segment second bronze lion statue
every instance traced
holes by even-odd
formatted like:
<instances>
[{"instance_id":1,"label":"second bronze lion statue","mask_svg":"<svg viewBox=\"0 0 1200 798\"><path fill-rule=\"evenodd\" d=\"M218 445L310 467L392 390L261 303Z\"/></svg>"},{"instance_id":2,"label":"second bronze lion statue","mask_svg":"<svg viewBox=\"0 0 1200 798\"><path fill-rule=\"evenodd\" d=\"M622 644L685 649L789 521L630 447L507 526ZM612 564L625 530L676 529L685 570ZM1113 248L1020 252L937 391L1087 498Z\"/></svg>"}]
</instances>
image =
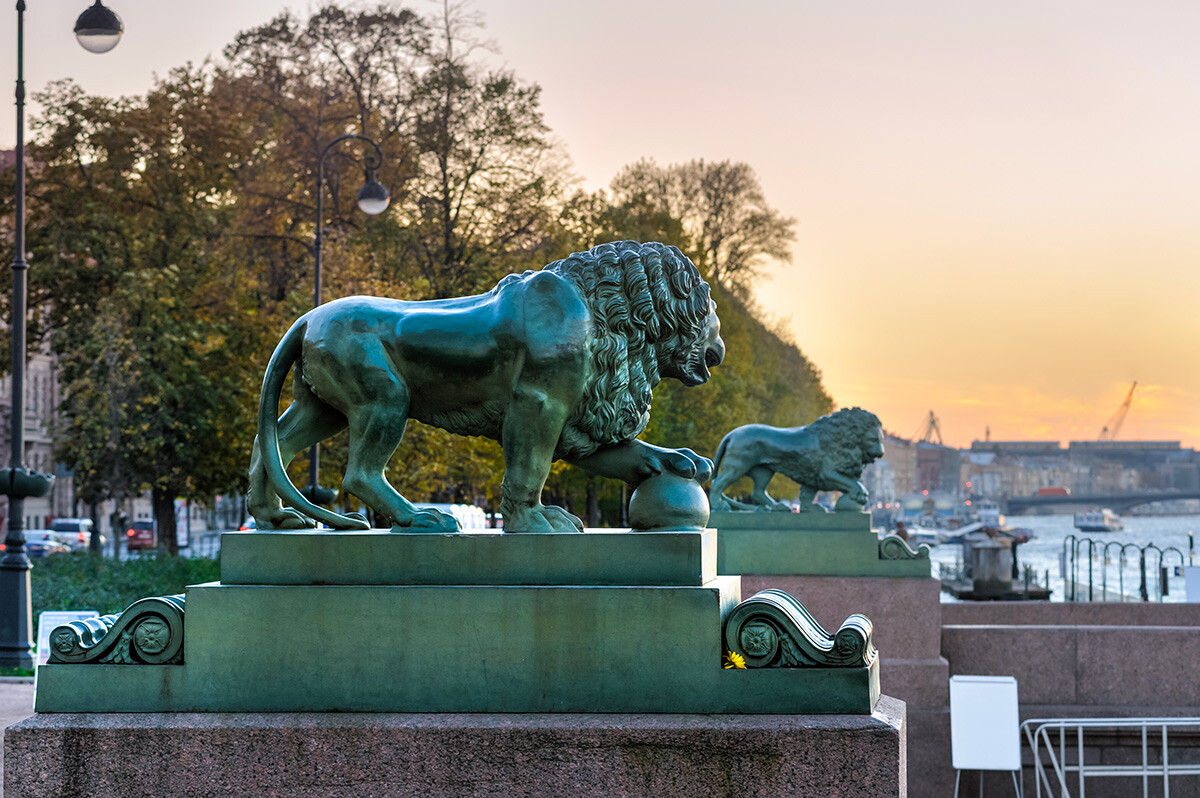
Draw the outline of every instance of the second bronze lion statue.
<instances>
[{"instance_id":1,"label":"second bronze lion statue","mask_svg":"<svg viewBox=\"0 0 1200 798\"><path fill-rule=\"evenodd\" d=\"M703 482L711 475L712 462L687 449L664 449L636 440L648 422L652 388L665 376L692 386L704 383L726 352L709 289L690 260L673 246L624 242L602 245L551 264L540 271L508 276L484 295L415 302L361 296L332 301L305 314L285 334L266 367L251 465L248 506L260 529L312 528L314 518L336 529L364 529L367 521L317 507L300 494L284 471L295 454L345 428L349 430L349 457L342 487L400 528L416 531L455 531L455 519L435 510L418 510L385 479L384 470L411 418L460 434L490 437L503 445L505 461L501 506L506 532L581 531L581 521L560 508L541 504L541 493L553 460L560 457L593 473L636 485L653 474L668 472ZM275 417L286 375L295 366L294 400L280 419Z\"/></svg>"},{"instance_id":2,"label":"second bronze lion statue","mask_svg":"<svg viewBox=\"0 0 1200 798\"><path fill-rule=\"evenodd\" d=\"M759 424L744 425L730 432L720 442L715 458L716 473L710 491L712 510L768 510L791 511L791 506L768 495L765 489L775 473L781 473L800 484L799 511L804 512L820 509L813 501L818 491L841 491L837 509L860 509L867 503L867 491L860 480L864 467L884 454L881 422L874 414L857 407L840 410L818 419L807 426L780 428ZM723 494L729 486L744 476L749 476L753 483L752 504L736 502Z\"/></svg>"}]
</instances>

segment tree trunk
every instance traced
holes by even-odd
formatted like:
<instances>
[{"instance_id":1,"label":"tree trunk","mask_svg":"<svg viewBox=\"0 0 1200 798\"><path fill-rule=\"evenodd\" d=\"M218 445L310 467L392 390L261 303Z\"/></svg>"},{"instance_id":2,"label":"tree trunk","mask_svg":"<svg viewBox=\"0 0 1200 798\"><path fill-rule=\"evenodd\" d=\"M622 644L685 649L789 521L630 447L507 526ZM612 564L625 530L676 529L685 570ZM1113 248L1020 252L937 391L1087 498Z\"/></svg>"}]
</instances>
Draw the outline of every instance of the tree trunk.
<instances>
[{"instance_id":1,"label":"tree trunk","mask_svg":"<svg viewBox=\"0 0 1200 798\"><path fill-rule=\"evenodd\" d=\"M88 545L89 550L98 555L102 555L101 540L101 529L99 513L99 506L95 501L89 504L89 517L92 522L92 529ZM116 531L113 532L115 537Z\"/></svg>"},{"instance_id":2,"label":"tree trunk","mask_svg":"<svg viewBox=\"0 0 1200 798\"><path fill-rule=\"evenodd\" d=\"M152 502L158 538L158 545L160 549L165 548L170 555L177 556L179 552L176 525L176 520L173 494L167 492L161 488L155 487L152 491Z\"/></svg>"}]
</instances>

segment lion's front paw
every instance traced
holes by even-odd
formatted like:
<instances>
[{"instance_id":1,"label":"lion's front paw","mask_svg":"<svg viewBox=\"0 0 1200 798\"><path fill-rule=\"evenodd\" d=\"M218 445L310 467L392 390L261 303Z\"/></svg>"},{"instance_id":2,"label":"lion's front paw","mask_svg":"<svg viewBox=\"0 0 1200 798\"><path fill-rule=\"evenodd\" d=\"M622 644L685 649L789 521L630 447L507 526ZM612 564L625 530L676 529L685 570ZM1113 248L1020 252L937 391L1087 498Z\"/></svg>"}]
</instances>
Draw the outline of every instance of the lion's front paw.
<instances>
[{"instance_id":1,"label":"lion's front paw","mask_svg":"<svg viewBox=\"0 0 1200 798\"><path fill-rule=\"evenodd\" d=\"M540 504L519 510L514 513L505 515L505 532L522 533L583 532L583 525L581 520L557 506Z\"/></svg>"},{"instance_id":2,"label":"lion's front paw","mask_svg":"<svg viewBox=\"0 0 1200 798\"><path fill-rule=\"evenodd\" d=\"M711 460L696 453L689 449L664 450L661 464L663 469L686 479L693 479L701 484L712 478L713 464Z\"/></svg>"},{"instance_id":3,"label":"lion's front paw","mask_svg":"<svg viewBox=\"0 0 1200 798\"><path fill-rule=\"evenodd\" d=\"M863 510L866 500L865 496L862 497L863 501L859 501L854 494L843 494L838 497L834 507L834 512L855 512Z\"/></svg>"},{"instance_id":4,"label":"lion's front paw","mask_svg":"<svg viewBox=\"0 0 1200 798\"><path fill-rule=\"evenodd\" d=\"M268 514L266 518L256 515L256 521L257 529L261 531L282 530L300 530L316 528L316 522L294 509L281 507Z\"/></svg>"},{"instance_id":5,"label":"lion's front paw","mask_svg":"<svg viewBox=\"0 0 1200 798\"><path fill-rule=\"evenodd\" d=\"M442 533L455 533L460 531L459 523L453 516L439 510L430 508L417 511L406 523L397 524L391 531L396 532Z\"/></svg>"}]
</instances>

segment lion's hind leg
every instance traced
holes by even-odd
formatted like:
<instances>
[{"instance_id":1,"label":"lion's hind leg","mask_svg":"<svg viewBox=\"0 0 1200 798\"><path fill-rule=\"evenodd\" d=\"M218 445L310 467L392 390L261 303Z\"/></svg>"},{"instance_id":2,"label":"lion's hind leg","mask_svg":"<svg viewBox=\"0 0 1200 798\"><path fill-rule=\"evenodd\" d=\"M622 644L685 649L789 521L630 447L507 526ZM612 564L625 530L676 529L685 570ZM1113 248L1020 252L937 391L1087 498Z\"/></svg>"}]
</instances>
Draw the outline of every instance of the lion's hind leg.
<instances>
[{"instance_id":1,"label":"lion's hind leg","mask_svg":"<svg viewBox=\"0 0 1200 798\"><path fill-rule=\"evenodd\" d=\"M351 410L349 421L349 447L347 468L342 487L360 499L377 512L390 518L395 525L419 532L457 532L459 528L456 518L437 510L418 510L387 481L383 472L402 439L407 425L408 391L394 377L385 391L377 389L372 401Z\"/></svg>"},{"instance_id":2,"label":"lion's hind leg","mask_svg":"<svg viewBox=\"0 0 1200 798\"><path fill-rule=\"evenodd\" d=\"M765 465L760 464L751 468L748 474L753 483L752 496L755 504L761 508L776 511L790 512L792 508L787 502L779 501L770 496L767 492L768 485L775 473L772 469Z\"/></svg>"},{"instance_id":3,"label":"lion's hind leg","mask_svg":"<svg viewBox=\"0 0 1200 798\"><path fill-rule=\"evenodd\" d=\"M824 508L814 502L818 491L814 488L802 484L798 500L798 512L825 512Z\"/></svg>"},{"instance_id":4,"label":"lion's hind leg","mask_svg":"<svg viewBox=\"0 0 1200 798\"><path fill-rule=\"evenodd\" d=\"M281 460L285 468L298 453L346 428L347 420L340 412L319 400L301 380L297 380L294 392L294 400L278 421L278 437ZM256 438L253 447L249 478L248 511L255 518L259 529L301 529L314 527L316 523L296 510L284 507L278 494L270 484L264 467L260 439Z\"/></svg>"},{"instance_id":5,"label":"lion's hind leg","mask_svg":"<svg viewBox=\"0 0 1200 798\"><path fill-rule=\"evenodd\" d=\"M710 506L713 511L743 510L755 508L725 496L725 490L747 473L737 469L730 459L726 459L712 479L709 492Z\"/></svg>"}]
</instances>

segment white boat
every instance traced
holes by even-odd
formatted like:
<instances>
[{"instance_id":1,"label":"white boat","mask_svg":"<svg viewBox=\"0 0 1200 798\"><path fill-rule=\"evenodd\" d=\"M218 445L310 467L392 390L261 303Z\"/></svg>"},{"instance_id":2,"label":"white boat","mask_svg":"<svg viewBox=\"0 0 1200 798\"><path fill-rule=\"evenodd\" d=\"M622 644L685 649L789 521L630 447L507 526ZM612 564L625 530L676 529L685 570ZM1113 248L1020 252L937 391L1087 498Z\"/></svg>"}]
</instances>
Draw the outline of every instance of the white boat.
<instances>
[{"instance_id":1,"label":"white boat","mask_svg":"<svg viewBox=\"0 0 1200 798\"><path fill-rule=\"evenodd\" d=\"M1074 513L1074 526L1081 531L1094 532L1108 532L1124 530L1123 524L1118 515L1108 508L1102 508Z\"/></svg>"},{"instance_id":2,"label":"white boat","mask_svg":"<svg viewBox=\"0 0 1200 798\"><path fill-rule=\"evenodd\" d=\"M1001 514L999 505L996 502L987 500L981 500L976 503L976 517L984 526L999 528L1004 526L1006 521L1005 517Z\"/></svg>"}]
</instances>

